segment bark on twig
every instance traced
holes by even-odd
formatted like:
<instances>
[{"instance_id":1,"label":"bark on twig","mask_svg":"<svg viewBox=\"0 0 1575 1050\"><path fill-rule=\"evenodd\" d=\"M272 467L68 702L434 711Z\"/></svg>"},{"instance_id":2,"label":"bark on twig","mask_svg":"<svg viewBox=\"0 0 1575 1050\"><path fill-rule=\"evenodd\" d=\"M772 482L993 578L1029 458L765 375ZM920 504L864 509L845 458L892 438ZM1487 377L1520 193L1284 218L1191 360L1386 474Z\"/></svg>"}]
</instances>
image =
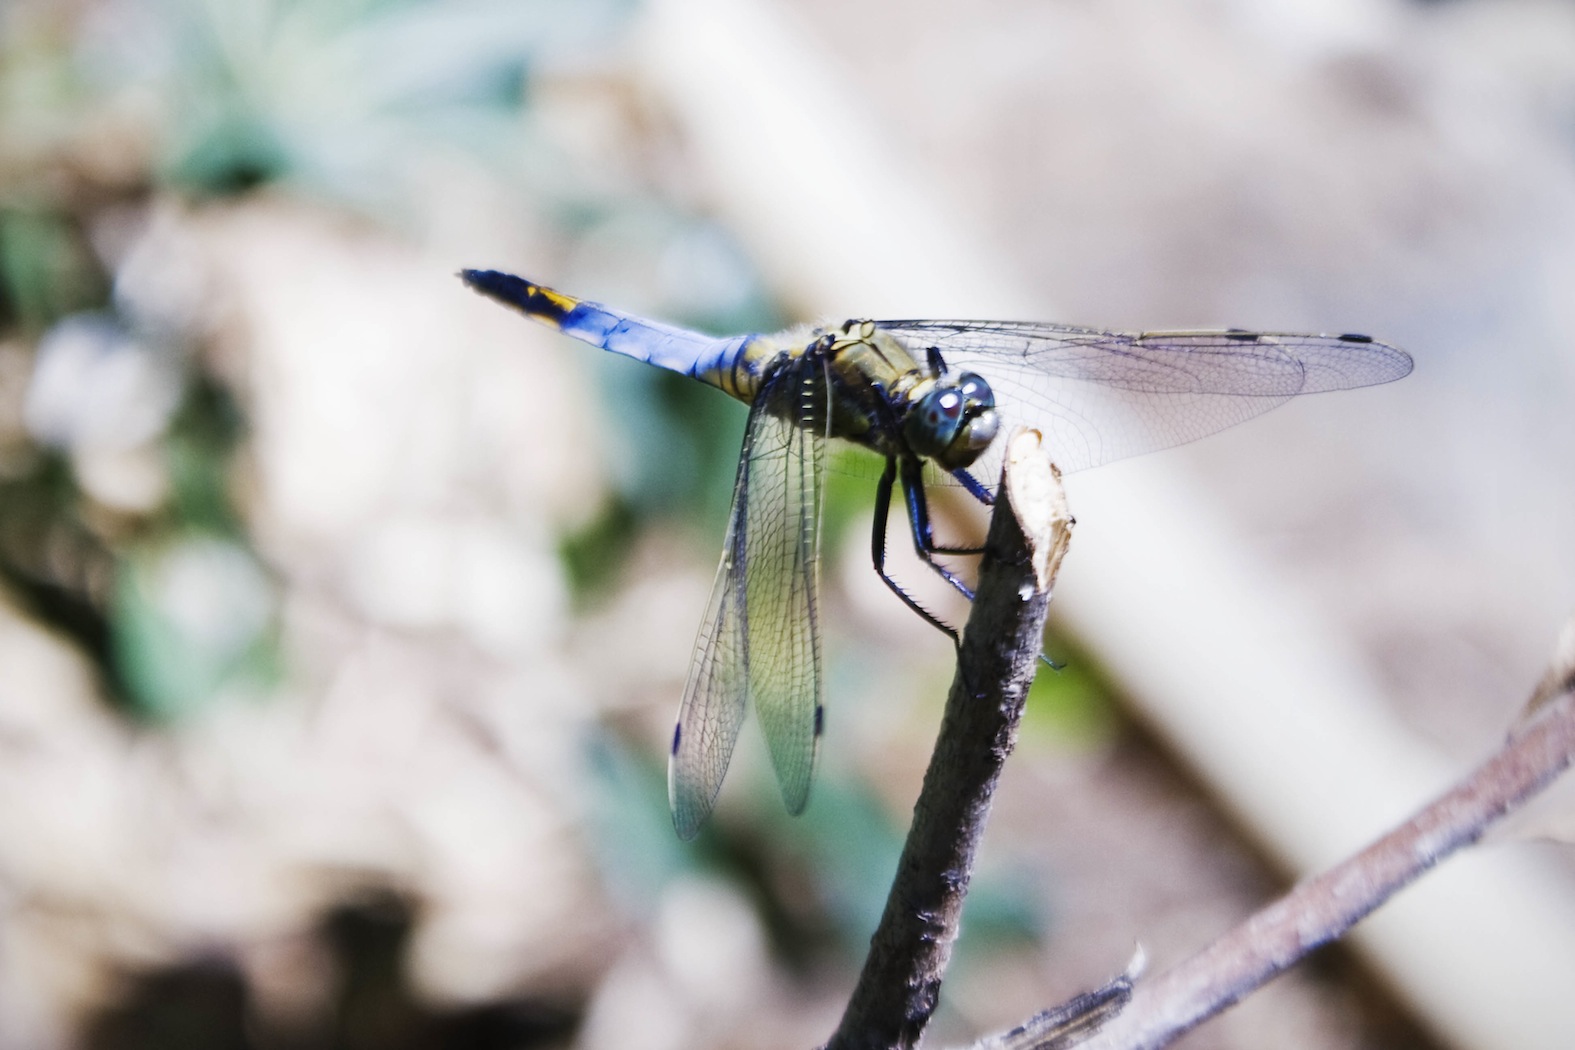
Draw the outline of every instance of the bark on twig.
<instances>
[{"instance_id":1,"label":"bark on twig","mask_svg":"<svg viewBox=\"0 0 1575 1050\"><path fill-rule=\"evenodd\" d=\"M1053 581L1069 541L1071 526L1057 472L1041 448L1038 432L1018 431L1010 441L999 498L991 522L974 602L959 651L958 668L895 879L858 984L828 1050L890 1050L914 1046L936 1006L942 975L950 955L977 848L1001 769L1015 742L1019 717L1041 653L1043 627Z\"/></svg>"},{"instance_id":2,"label":"bark on twig","mask_svg":"<svg viewBox=\"0 0 1575 1050\"><path fill-rule=\"evenodd\" d=\"M1558 777L1575 760L1575 646L1567 646L1533 698L1536 713L1519 726L1501 749L1466 778L1401 825L1349 859L1304 882L1193 957L1151 981L1138 982L1124 1011L1084 1040L1072 1042L1001 1042L1015 1050L1071 1045L1083 1050L1151 1050L1162 1046L1236 1002L1324 944L1334 940L1400 890L1454 852L1479 840L1491 825Z\"/></svg>"}]
</instances>

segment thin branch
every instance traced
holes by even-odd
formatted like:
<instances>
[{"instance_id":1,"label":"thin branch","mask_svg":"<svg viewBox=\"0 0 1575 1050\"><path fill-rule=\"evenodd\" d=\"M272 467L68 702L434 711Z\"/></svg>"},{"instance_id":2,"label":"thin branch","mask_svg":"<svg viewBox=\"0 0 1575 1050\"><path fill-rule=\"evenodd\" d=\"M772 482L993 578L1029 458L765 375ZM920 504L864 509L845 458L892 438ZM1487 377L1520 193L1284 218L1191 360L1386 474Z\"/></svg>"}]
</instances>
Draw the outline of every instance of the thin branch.
<instances>
[{"instance_id":1,"label":"thin branch","mask_svg":"<svg viewBox=\"0 0 1575 1050\"><path fill-rule=\"evenodd\" d=\"M1000 496L991 521L975 599L959 650L958 667L898 870L864 968L844 1016L826 1050L891 1050L915 1046L936 1005L942 976L950 955L976 852L1003 763L1014 747L1020 714L1040 656L1043 628L1054 578L1067 547L1072 526L1057 473L1034 431L1017 431L1009 443Z\"/></svg>"},{"instance_id":2,"label":"thin branch","mask_svg":"<svg viewBox=\"0 0 1575 1050\"><path fill-rule=\"evenodd\" d=\"M1162 1046L1236 1002L1316 949L1340 936L1397 892L1454 852L1477 841L1491 825L1557 778L1575 759L1575 646L1566 644L1534 696L1535 714L1527 717L1499 751L1466 778L1401 825L1343 863L1304 882L1193 957L1151 981L1137 983L1126 1009L1085 1040L1073 1042L1002 1042L1016 1050L1072 1045L1084 1050L1151 1050ZM1566 639L1575 638L1574 626L1566 631Z\"/></svg>"},{"instance_id":3,"label":"thin branch","mask_svg":"<svg viewBox=\"0 0 1575 1050\"><path fill-rule=\"evenodd\" d=\"M1134 983L1145 964L1145 952L1139 947L1126 971L1099 989L1078 995L1059 1006L1040 1012L1021 1025L1004 1033L989 1036L971 1045L967 1050L1069 1050L1121 1012L1131 1000Z\"/></svg>"},{"instance_id":4,"label":"thin branch","mask_svg":"<svg viewBox=\"0 0 1575 1050\"><path fill-rule=\"evenodd\" d=\"M1534 690L1521 715L1521 722L1529 722L1536 712L1562 694L1575 692L1575 617L1572 617L1565 625L1556 644L1554 656L1542 679Z\"/></svg>"}]
</instances>

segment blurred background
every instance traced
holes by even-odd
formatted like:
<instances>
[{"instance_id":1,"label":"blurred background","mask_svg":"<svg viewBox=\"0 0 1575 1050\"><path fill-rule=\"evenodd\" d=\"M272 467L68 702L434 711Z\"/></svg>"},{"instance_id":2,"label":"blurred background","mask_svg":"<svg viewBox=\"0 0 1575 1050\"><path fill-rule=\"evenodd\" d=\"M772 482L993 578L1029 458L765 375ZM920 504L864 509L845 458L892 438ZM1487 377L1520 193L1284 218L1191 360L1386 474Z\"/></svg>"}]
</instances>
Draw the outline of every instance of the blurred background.
<instances>
[{"instance_id":1,"label":"blurred background","mask_svg":"<svg viewBox=\"0 0 1575 1050\"><path fill-rule=\"evenodd\" d=\"M825 530L829 729L809 813L785 818L754 727L746 729L715 818L695 844L678 843L666 815L664 749L720 546L744 409L700 385L563 340L467 293L453 271L491 265L627 309L715 331L767 329L814 317L1019 315L1109 326L1369 331L1415 353L1417 373L1396 387L1307 400L1196 446L1068 479L1078 525L1047 645L1066 668L1039 676L990 831L932 1042L944 1046L1005 1026L1120 971L1137 940L1164 966L1424 799L1409 786L1373 802L1355 758L1325 761L1279 811L1216 767L1187 727L1209 727L1228 754L1272 754L1245 723L1185 706L1185 683L1258 665L1274 644L1311 645L1314 658L1262 670L1288 689L1337 668L1351 686L1275 714L1293 750L1323 732L1374 768L1459 772L1503 737L1575 598L1575 9L1559 0L1114 0L1110 3L630 0L8 0L0 12L0 1048L777 1047L817 1045L834 1028L880 908L950 679L951 647L889 596L868 568L869 479L834 475ZM1552 1046L1575 1042L1565 1002L1486 1000L1479 1026L1431 1011L1429 991L1386 954L1332 949L1182 1044L1189 1047L1479 1047L1533 1013ZM1471 906L1575 910L1575 875L1555 810L1498 850L1536 864L1536 892L1476 893ZM1275 642L1224 625L1176 656L1168 623L1205 622L1212 583L1242 576ZM1163 540L1170 565L1213 575L1117 578ZM1156 484L1186 492L1118 515L1109 494ZM1379 822L1360 832L1296 808L1325 801ZM982 527L972 508L942 501L948 534ZM1288 731L1357 698L1358 721ZM1185 543L1199 522L1221 547Z\"/></svg>"}]
</instances>

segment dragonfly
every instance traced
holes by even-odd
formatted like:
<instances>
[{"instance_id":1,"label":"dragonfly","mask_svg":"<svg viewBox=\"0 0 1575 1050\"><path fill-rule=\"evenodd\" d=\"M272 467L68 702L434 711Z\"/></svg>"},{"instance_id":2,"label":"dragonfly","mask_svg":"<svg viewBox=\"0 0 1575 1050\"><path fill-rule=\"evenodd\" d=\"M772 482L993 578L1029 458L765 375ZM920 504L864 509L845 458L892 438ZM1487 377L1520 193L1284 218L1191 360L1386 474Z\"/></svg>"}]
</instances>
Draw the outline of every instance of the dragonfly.
<instances>
[{"instance_id":1,"label":"dragonfly","mask_svg":"<svg viewBox=\"0 0 1575 1050\"><path fill-rule=\"evenodd\" d=\"M820 526L828 443L837 438L880 456L871 551L875 571L900 600L956 642L958 631L923 607L885 568L888 519L898 485L915 549L922 561L970 600L971 589L937 556L979 554L981 549L937 543L930 519L926 485L954 481L984 505L992 504L1007 430L1020 424L1037 428L1064 473L1203 438L1304 394L1363 387L1401 379L1413 368L1407 352L1361 334L1309 335L1238 330L1122 332L1038 322L856 319L837 324L719 337L644 318L494 270L463 270L459 276L474 290L578 340L706 382L749 406L722 555L693 654L670 746L668 792L675 830L692 839L713 809L748 707L754 707L787 810L796 815L806 808L824 724L822 643L818 599Z\"/></svg>"}]
</instances>

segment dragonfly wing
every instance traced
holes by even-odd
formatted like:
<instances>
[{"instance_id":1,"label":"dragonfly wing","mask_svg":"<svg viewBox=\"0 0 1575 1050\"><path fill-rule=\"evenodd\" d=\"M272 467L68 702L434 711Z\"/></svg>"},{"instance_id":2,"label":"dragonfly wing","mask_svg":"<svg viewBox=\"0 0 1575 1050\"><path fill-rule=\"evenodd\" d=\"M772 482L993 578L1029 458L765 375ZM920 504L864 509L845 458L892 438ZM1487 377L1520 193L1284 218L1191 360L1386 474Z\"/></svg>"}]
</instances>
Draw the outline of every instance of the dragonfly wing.
<instances>
[{"instance_id":1,"label":"dragonfly wing","mask_svg":"<svg viewBox=\"0 0 1575 1050\"><path fill-rule=\"evenodd\" d=\"M975 371L991 383L1004 424L1033 426L1045 433L1061 470L1071 472L1192 441L1256 416L1298 395L1372 385L1401 378L1411 370L1412 360L1403 350L1360 336L1301 335L1237 331L1121 333L1051 324L951 321L877 322L921 355L928 346L938 348L949 368ZM993 486L1000 467L997 453L976 464L973 474Z\"/></svg>"},{"instance_id":2,"label":"dragonfly wing","mask_svg":"<svg viewBox=\"0 0 1575 1050\"><path fill-rule=\"evenodd\" d=\"M823 357L803 358L768 381L757 399L762 415L749 451L752 477L746 545L748 564L747 595L750 644L750 687L787 810L793 814L802 812L808 800L822 720L822 655L818 616L819 535L824 488L828 383Z\"/></svg>"},{"instance_id":3,"label":"dragonfly wing","mask_svg":"<svg viewBox=\"0 0 1575 1050\"><path fill-rule=\"evenodd\" d=\"M759 411L751 410L736 478L732 508L720 563L695 648L671 746L669 765L669 801L677 834L685 840L693 838L713 807L741 727L749 689L749 658L747 621L745 540L749 487L750 449Z\"/></svg>"},{"instance_id":4,"label":"dragonfly wing","mask_svg":"<svg viewBox=\"0 0 1575 1050\"><path fill-rule=\"evenodd\" d=\"M807 405L816 420L825 416L813 406L825 398L825 375L806 381L798 376L818 368L784 369L777 381L769 382L751 407L737 475L727 536L706 617L697 642L673 740L669 769L669 794L676 829L682 838L692 838L711 811L734 748L748 698L753 697L788 811L799 814L807 803L821 721L821 661L817 601L819 522L823 491L824 435L800 425Z\"/></svg>"}]
</instances>

